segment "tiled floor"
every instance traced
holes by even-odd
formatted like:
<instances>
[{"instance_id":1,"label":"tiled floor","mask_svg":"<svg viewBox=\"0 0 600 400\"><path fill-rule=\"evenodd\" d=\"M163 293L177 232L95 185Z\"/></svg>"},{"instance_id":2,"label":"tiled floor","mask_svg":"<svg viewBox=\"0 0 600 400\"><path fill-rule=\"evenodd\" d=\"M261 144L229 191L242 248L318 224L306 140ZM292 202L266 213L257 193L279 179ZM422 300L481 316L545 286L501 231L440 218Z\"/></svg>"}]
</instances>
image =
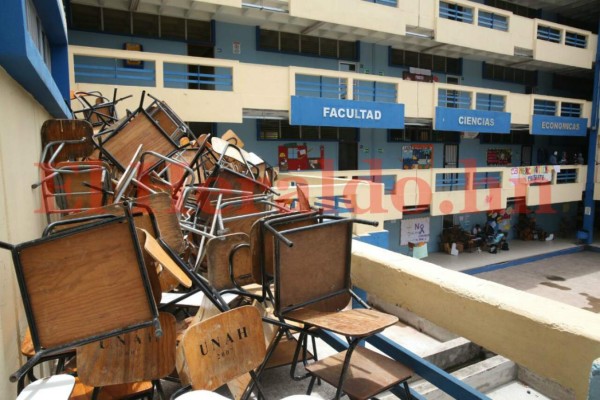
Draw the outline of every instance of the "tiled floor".
<instances>
[{"instance_id":1,"label":"tiled floor","mask_svg":"<svg viewBox=\"0 0 600 400\"><path fill-rule=\"evenodd\" d=\"M513 240L509 242L509 251L499 251L495 254L482 251L481 253L475 252L472 253L464 252L456 256L453 256L443 252L432 253L422 260L450 269L458 271L463 271L494 264L498 264L512 261L518 259L534 256L541 255L548 253L578 247L572 240L560 239L555 239L551 241L529 241Z\"/></svg>"}]
</instances>

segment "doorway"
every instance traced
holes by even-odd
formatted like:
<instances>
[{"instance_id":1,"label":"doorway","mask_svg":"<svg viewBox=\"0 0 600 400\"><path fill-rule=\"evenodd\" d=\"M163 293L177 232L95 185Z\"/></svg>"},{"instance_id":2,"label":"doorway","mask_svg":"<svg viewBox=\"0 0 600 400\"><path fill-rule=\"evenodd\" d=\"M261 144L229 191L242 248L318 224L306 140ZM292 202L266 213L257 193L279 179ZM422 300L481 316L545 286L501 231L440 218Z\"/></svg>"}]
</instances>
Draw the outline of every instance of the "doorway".
<instances>
[{"instance_id":1,"label":"doorway","mask_svg":"<svg viewBox=\"0 0 600 400\"><path fill-rule=\"evenodd\" d=\"M188 89L215 90L215 85L210 83L214 78L203 76L204 74L211 75L215 75L215 68L208 66L188 65ZM188 56L208 58L214 58L214 48L209 46L196 45L188 44L187 47Z\"/></svg>"},{"instance_id":2,"label":"doorway","mask_svg":"<svg viewBox=\"0 0 600 400\"><path fill-rule=\"evenodd\" d=\"M533 165L532 162L532 146L528 145L523 145L521 148L521 166L528 166Z\"/></svg>"},{"instance_id":3,"label":"doorway","mask_svg":"<svg viewBox=\"0 0 600 400\"><path fill-rule=\"evenodd\" d=\"M358 170L358 143L354 141L342 141L340 140L338 144L338 170Z\"/></svg>"},{"instance_id":4,"label":"doorway","mask_svg":"<svg viewBox=\"0 0 600 400\"><path fill-rule=\"evenodd\" d=\"M458 144L444 144L444 151L443 168L458 168L458 151L459 149Z\"/></svg>"},{"instance_id":5,"label":"doorway","mask_svg":"<svg viewBox=\"0 0 600 400\"><path fill-rule=\"evenodd\" d=\"M359 68L359 64L354 62L339 61L339 71L350 72L358 72ZM347 94L347 90L342 90L342 87L347 84L347 79L339 79L338 84L340 89L340 93L339 98L343 100L348 98ZM357 100L356 96L354 99Z\"/></svg>"}]
</instances>

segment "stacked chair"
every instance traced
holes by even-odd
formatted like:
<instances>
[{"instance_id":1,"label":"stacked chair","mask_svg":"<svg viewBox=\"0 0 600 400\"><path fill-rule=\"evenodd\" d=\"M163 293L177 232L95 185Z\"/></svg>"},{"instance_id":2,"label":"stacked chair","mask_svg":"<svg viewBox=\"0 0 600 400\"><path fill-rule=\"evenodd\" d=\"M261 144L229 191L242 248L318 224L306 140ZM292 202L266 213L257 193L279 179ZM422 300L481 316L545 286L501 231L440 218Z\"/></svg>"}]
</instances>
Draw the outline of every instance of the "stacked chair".
<instances>
[{"instance_id":1,"label":"stacked chair","mask_svg":"<svg viewBox=\"0 0 600 400\"><path fill-rule=\"evenodd\" d=\"M0 242L0 247L11 251L30 329L21 348L28 361L11 376L23 398L118 399L165 397L162 380L180 381L179 399L223 398L212 391L227 383L234 398L265 397L260 375L268 368L290 364L290 376L297 381L307 378L307 395L290 396L290 400L308 397L318 379L336 387L335 398L367 399L400 384L410 399L407 381L413 372L402 364L358 345L364 339L397 322L397 318L371 309L353 293L350 275L353 224L370 222L326 215L312 208L300 186L296 202L280 202L272 187L277 177L274 169L256 155L243 149L243 143L231 130L220 138L208 134L196 135L165 102L143 93L136 109L118 119L116 90L111 101L98 92L74 93L74 120L48 120L42 128L43 150L40 163L40 181L31 187L40 189L49 223L41 239L15 245ZM325 330L348 338L348 350L319 361L316 340ZM56 375L38 380L33 373L34 365L56 360ZM353 299L363 308L351 309ZM297 372L301 361L306 373Z\"/></svg>"}]
</instances>

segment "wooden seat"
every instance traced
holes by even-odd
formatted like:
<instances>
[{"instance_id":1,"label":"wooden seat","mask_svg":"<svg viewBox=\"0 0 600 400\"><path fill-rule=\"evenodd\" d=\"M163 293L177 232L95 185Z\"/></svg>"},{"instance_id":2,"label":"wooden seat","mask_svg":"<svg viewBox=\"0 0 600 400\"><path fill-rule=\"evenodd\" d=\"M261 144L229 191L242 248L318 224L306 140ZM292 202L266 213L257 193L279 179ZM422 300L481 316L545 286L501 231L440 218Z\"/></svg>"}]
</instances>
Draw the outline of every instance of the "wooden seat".
<instances>
[{"instance_id":1,"label":"wooden seat","mask_svg":"<svg viewBox=\"0 0 600 400\"><path fill-rule=\"evenodd\" d=\"M158 314L131 216L113 217L73 228L50 236L13 246L1 242L0 246L11 250L32 339L35 355L10 378L14 381L20 379L29 369L45 356L98 340L105 339L133 329L154 326L159 332Z\"/></svg>"},{"instance_id":2,"label":"wooden seat","mask_svg":"<svg viewBox=\"0 0 600 400\"><path fill-rule=\"evenodd\" d=\"M163 396L158 380L172 373L175 367L176 337L176 321L173 315L166 313L160 313L160 321L163 332L162 337L155 337L151 327L140 329L114 337L85 345L77 348L77 366L78 382L71 400L83 400L89 398L90 388L99 393L99 399L119 399L128 398L146 393L151 395L155 385L158 385L161 397Z\"/></svg>"},{"instance_id":3,"label":"wooden seat","mask_svg":"<svg viewBox=\"0 0 600 400\"><path fill-rule=\"evenodd\" d=\"M250 306L243 306L217 315L189 327L184 335L180 345L186 360L185 373L190 381L192 389L196 390L213 391L228 382L247 373L255 378L254 370L263 362L266 352L262 319L257 308ZM212 398L215 396L207 397L205 392L193 392L186 395L185 399L195 399ZM260 384L254 379L259 394L264 397Z\"/></svg>"},{"instance_id":4,"label":"wooden seat","mask_svg":"<svg viewBox=\"0 0 600 400\"><path fill-rule=\"evenodd\" d=\"M379 393L389 389L400 382L406 383L413 373L411 369L385 356L362 347L356 347L352 355L351 364L344 380L342 390L351 399L368 399ZM310 373L321 378L326 382L334 386L338 386L347 351L344 351L307 366Z\"/></svg>"},{"instance_id":5,"label":"wooden seat","mask_svg":"<svg viewBox=\"0 0 600 400\"><path fill-rule=\"evenodd\" d=\"M276 239L273 250L275 269L275 316L305 324L299 339L300 344L309 335L324 329L345 336L349 344L348 350L306 366L307 372L313 376L307 393L311 391L317 377L337 387L335 399L339 399L343 393L354 399L367 399L397 384L403 383L406 396L410 399L410 391L406 382L412 376L412 371L400 363L382 356L364 347L357 347L360 341L398 322L397 317L370 309L352 290L350 275L352 230L353 220L320 215L313 224L282 229L277 219L265 222L265 227ZM349 304L353 298L367 308L361 309L348 309Z\"/></svg>"}]
</instances>

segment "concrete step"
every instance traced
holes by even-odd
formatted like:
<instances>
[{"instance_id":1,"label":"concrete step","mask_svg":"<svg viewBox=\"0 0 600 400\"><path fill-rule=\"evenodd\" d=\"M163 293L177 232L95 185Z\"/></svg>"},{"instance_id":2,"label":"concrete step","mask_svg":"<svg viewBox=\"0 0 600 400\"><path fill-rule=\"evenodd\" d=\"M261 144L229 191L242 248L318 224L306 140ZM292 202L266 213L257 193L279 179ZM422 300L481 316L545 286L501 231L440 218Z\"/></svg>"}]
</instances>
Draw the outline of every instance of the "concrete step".
<instances>
[{"instance_id":1,"label":"concrete step","mask_svg":"<svg viewBox=\"0 0 600 400\"><path fill-rule=\"evenodd\" d=\"M517 367L515 363L501 356L495 356L490 358L468 366L452 373L453 376L471 386L481 392L486 393L498 387L514 381L517 377ZM445 400L454 398L445 393L435 386L425 380L421 380L411 384L411 388L427 398L431 400Z\"/></svg>"}]
</instances>

